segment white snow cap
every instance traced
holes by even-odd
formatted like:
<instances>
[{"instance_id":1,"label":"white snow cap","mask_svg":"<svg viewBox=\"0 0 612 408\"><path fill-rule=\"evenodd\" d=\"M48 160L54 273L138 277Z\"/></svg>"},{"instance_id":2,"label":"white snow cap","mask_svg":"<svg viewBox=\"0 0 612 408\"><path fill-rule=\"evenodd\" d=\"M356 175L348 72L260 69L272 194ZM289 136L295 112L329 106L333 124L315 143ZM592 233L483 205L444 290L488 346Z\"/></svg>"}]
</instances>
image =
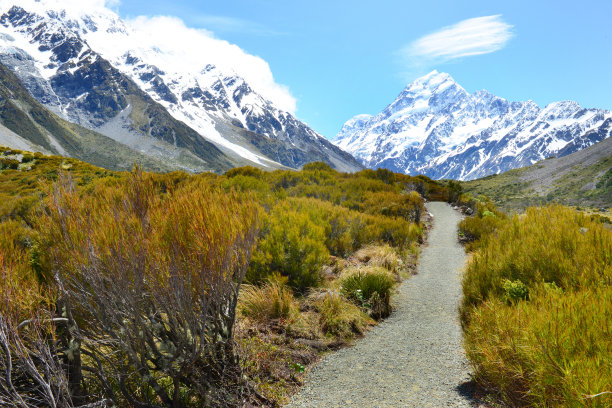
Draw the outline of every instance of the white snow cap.
<instances>
[{"instance_id":1,"label":"white snow cap","mask_svg":"<svg viewBox=\"0 0 612 408\"><path fill-rule=\"evenodd\" d=\"M5 13L14 5L21 7L27 11L43 15L50 11L65 12L65 18L77 21L87 16L93 17L104 33L88 33L87 40L93 48L108 59L114 60L129 51L137 49L150 54L158 54L157 62L160 69L177 73L190 73L199 72L209 65L217 66L225 73L233 73L245 79L253 89L280 109L293 113L296 111L296 100L285 85L276 83L268 63L259 57L249 54L236 45L217 38L208 30L188 27L180 18L169 16L140 16L133 19L121 21L118 15L109 8L119 5L119 0L0 0L0 10ZM109 37L108 24L120 24L125 31Z\"/></svg>"}]
</instances>

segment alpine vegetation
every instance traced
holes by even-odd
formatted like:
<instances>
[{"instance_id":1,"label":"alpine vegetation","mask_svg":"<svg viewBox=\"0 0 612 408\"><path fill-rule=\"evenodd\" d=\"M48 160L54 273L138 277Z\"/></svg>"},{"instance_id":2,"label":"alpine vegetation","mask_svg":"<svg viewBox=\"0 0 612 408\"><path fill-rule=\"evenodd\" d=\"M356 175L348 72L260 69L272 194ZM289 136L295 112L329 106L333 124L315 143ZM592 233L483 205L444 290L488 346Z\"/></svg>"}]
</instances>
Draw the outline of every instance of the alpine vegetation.
<instances>
[{"instance_id":1,"label":"alpine vegetation","mask_svg":"<svg viewBox=\"0 0 612 408\"><path fill-rule=\"evenodd\" d=\"M393 288L404 277L410 276L423 238L424 197L448 197L448 188L425 177L414 178L385 170L339 173L323 162L309 164L301 171L279 170L269 173L253 167L234 168L222 176L209 173L194 175L181 172L150 174L136 167L130 172L112 172L73 159L2 148L0 155L0 301L0 402L19 401L22 407L54 406L59 407L237 407L249 404L272 406L284 402L301 383L304 368L316 361L319 352L346 344L390 313Z\"/></svg>"},{"instance_id":2,"label":"alpine vegetation","mask_svg":"<svg viewBox=\"0 0 612 408\"><path fill-rule=\"evenodd\" d=\"M499 401L512 406L565 406L608 407L612 402L611 385L612 368L610 364L612 332L609 323L612 316L612 232L596 218L583 215L573 209L557 205L528 208L525 215L508 217L493 208L491 203L480 202L475 217L466 218L461 225L461 232L468 240L479 239L467 248L474 250L463 279L463 301L460 309L467 355L473 366L475 379Z\"/></svg>"}]
</instances>

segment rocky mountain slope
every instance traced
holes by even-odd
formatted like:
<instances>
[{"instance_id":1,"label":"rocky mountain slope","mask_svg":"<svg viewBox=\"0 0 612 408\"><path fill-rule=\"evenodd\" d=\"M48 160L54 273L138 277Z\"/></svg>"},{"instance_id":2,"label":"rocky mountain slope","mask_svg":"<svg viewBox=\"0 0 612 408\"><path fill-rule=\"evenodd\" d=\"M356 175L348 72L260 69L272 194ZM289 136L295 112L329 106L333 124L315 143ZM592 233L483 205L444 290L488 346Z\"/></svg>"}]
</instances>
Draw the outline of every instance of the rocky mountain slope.
<instances>
[{"instance_id":1,"label":"rocky mountain slope","mask_svg":"<svg viewBox=\"0 0 612 408\"><path fill-rule=\"evenodd\" d=\"M32 97L12 71L0 63L0 145L8 146L23 150L37 151L48 154L56 154L79 158L95 165L113 169L129 170L136 163L151 170L160 171L167 171L177 167L167 165L164 161L143 154L104 135L76 124L66 121L48 110ZM212 170L221 170L221 167ZM225 166L229 164L220 162Z\"/></svg>"},{"instance_id":2,"label":"rocky mountain slope","mask_svg":"<svg viewBox=\"0 0 612 408\"><path fill-rule=\"evenodd\" d=\"M362 166L349 154L336 147L288 112L282 110L253 90L247 81L227 68L221 69L210 63L195 70L176 59L171 44L161 49L152 44L140 45L130 39L138 36L137 29L121 19L111 10L99 7L95 11L87 10L64 9L51 1L23 1L1 0L0 5L0 61L17 75L34 98L62 118L98 132L151 157L166 161L169 165L193 171L226 169L235 165L252 164L266 168L297 167L314 160L325 161L340 170L354 171Z\"/></svg>"},{"instance_id":3,"label":"rocky mountain slope","mask_svg":"<svg viewBox=\"0 0 612 408\"><path fill-rule=\"evenodd\" d=\"M424 174L436 179L447 178L468 180L528 165L552 156L563 156L585 148L610 136L612 132L612 112L599 109L585 109L571 101L552 103L542 109L533 102L511 102L491 94L484 90L469 94L447 74L434 71L408 85L393 102L377 115L359 115L347 121L334 140L335 144L357 157L365 166L375 168L382 167L409 174Z\"/></svg>"}]
</instances>

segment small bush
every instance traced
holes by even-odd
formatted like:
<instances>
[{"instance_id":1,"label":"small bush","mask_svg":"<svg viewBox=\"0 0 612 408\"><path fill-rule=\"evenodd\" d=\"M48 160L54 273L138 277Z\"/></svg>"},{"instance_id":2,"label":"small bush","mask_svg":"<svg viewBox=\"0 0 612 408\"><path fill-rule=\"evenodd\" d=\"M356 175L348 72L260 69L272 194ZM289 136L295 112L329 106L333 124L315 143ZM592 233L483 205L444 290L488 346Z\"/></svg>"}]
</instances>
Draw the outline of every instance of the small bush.
<instances>
[{"instance_id":1,"label":"small bush","mask_svg":"<svg viewBox=\"0 0 612 408\"><path fill-rule=\"evenodd\" d=\"M370 320L356 305L346 300L340 293L332 291L327 291L322 294L316 294L315 306L319 313L320 323L322 331L326 334L336 336L347 339L352 337L356 334L362 334L367 326Z\"/></svg>"},{"instance_id":2,"label":"small bush","mask_svg":"<svg viewBox=\"0 0 612 408\"><path fill-rule=\"evenodd\" d=\"M503 288L505 292L505 298L510 302L522 300L527 300L529 296L529 289L524 283L519 280L511 281L506 278L503 282Z\"/></svg>"},{"instance_id":3,"label":"small bush","mask_svg":"<svg viewBox=\"0 0 612 408\"><path fill-rule=\"evenodd\" d=\"M8 169L17 170L19 167L20 161L12 159L9 159L4 158L0 159L0 170L4 169Z\"/></svg>"},{"instance_id":4,"label":"small bush","mask_svg":"<svg viewBox=\"0 0 612 408\"><path fill-rule=\"evenodd\" d=\"M274 208L264 222L259 244L253 256L247 277L250 282L261 282L266 280L271 274L278 273L288 278L290 286L300 292L305 292L308 288L318 286L322 281L321 268L329 258L329 253L325 245L325 231L323 227L313 222L307 214L292 209L289 203L281 203Z\"/></svg>"},{"instance_id":5,"label":"small bush","mask_svg":"<svg viewBox=\"0 0 612 408\"><path fill-rule=\"evenodd\" d=\"M308 163L303 166L302 170L307 171L329 171L327 172L335 171L328 164L320 161L318 161L314 162Z\"/></svg>"},{"instance_id":6,"label":"small bush","mask_svg":"<svg viewBox=\"0 0 612 408\"><path fill-rule=\"evenodd\" d=\"M290 288L278 282L269 282L260 287L249 285L244 285L241 290L238 306L238 309L242 315L256 321L265 322L275 319L288 319L294 316L298 313L298 307L297 303L294 299L293 294Z\"/></svg>"},{"instance_id":7,"label":"small bush","mask_svg":"<svg viewBox=\"0 0 612 408\"><path fill-rule=\"evenodd\" d=\"M473 251L479 247L483 238L491 234L506 223L508 218L506 214L496 209L490 200L485 197L476 204L476 213L472 217L467 217L459 223L459 232L462 237L464 242L467 242L466 251Z\"/></svg>"},{"instance_id":8,"label":"small bush","mask_svg":"<svg viewBox=\"0 0 612 408\"><path fill-rule=\"evenodd\" d=\"M392 309L390 303L391 291L395 283L394 277L387 271L383 268L375 267L366 267L355 271L349 272L342 278L340 282L343 294L368 310L371 316L376 319L384 318L390 315Z\"/></svg>"}]
</instances>

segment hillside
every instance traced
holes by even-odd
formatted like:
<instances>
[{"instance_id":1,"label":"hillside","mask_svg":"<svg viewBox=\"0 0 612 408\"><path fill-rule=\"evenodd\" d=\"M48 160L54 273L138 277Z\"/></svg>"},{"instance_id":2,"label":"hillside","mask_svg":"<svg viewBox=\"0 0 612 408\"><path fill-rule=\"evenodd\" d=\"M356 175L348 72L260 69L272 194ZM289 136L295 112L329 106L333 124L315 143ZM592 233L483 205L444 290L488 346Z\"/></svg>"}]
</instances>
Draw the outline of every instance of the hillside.
<instances>
[{"instance_id":1,"label":"hillside","mask_svg":"<svg viewBox=\"0 0 612 408\"><path fill-rule=\"evenodd\" d=\"M552 158L540 161L533 165L518 169L514 169L498 175L493 175L462 183L466 192L476 195L484 194L489 197L499 206L507 210L516 209L523 209L528 206L556 202L569 205L596 207L612 207L612 138L608 138L585 149L560 158Z\"/></svg>"},{"instance_id":2,"label":"hillside","mask_svg":"<svg viewBox=\"0 0 612 408\"><path fill-rule=\"evenodd\" d=\"M8 68L0 63L0 145L27 150L74 157L105 168L117 170L131 169L134 164L138 164L150 170L165 171L182 167L177 160L173 167L159 157L146 155L135 149L114 140L100 133L65 120L47 109L30 95L21 82ZM198 166L202 170L222 170L230 167L229 162L221 160L210 166L195 157L183 161L192 163L187 168Z\"/></svg>"},{"instance_id":3,"label":"hillside","mask_svg":"<svg viewBox=\"0 0 612 408\"><path fill-rule=\"evenodd\" d=\"M342 173L321 162L306 165L301 171L285 170L266 171L253 167L234 168L221 175L206 173L194 175L185 172L149 173L136 168L131 173L106 170L73 158L0 148L0 277L5 284L0 286L0 366L10 371L11 379L0 381L0 402L24 398L30 401L74 401L55 405L68 408L97 403L101 406L141 407L154 400L159 407L196 406L243 407L247 400L265 406L277 406L302 384L304 369L317 361L319 352L344 346L391 313L391 297L397 284L412 273L424 236L424 199L448 199L447 188L425 177L412 177L383 170ZM21 353L20 344L43 347L33 362ZM110 382L99 389L99 378L129 378L125 385ZM51 364L54 376L37 375L46 368ZM38 389L52 389L52 395L42 395ZM87 363L93 359L100 362L92 368ZM80 379L68 384L75 372ZM63 307L71 317L58 314ZM23 405L33 408L44 404Z\"/></svg>"}]
</instances>

